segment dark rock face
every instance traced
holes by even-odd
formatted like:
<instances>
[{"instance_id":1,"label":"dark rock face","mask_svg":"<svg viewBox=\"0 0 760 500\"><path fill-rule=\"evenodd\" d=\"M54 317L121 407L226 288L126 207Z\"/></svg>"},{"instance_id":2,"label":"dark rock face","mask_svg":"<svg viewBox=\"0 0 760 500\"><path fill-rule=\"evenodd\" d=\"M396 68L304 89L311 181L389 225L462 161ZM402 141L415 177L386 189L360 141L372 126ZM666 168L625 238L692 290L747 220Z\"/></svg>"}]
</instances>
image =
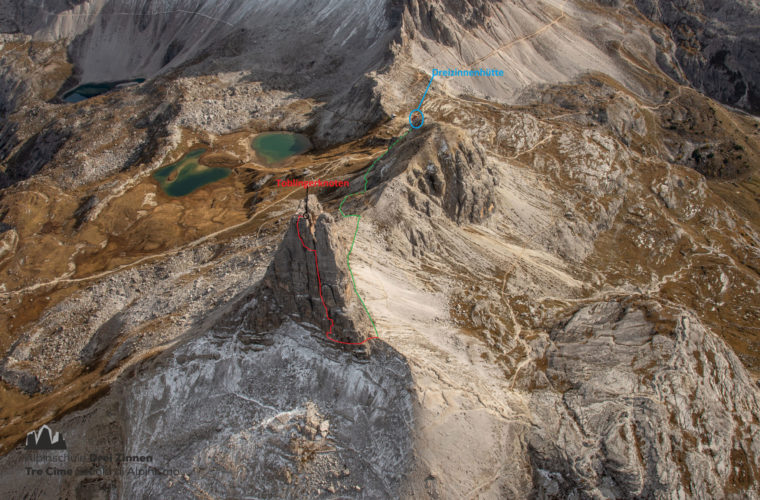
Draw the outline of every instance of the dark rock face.
<instances>
[{"instance_id":1,"label":"dark rock face","mask_svg":"<svg viewBox=\"0 0 760 500\"><path fill-rule=\"evenodd\" d=\"M16 109L18 97L23 94L28 86L23 80L12 74L0 75L0 118L5 118ZM4 58L0 58L0 62L5 66L10 64L5 62ZM5 125L1 128L6 129Z\"/></svg>"},{"instance_id":2,"label":"dark rock face","mask_svg":"<svg viewBox=\"0 0 760 500\"><path fill-rule=\"evenodd\" d=\"M100 326L80 353L80 360L85 367L92 368L108 350L112 347L114 343L123 332L124 323L122 314L118 313Z\"/></svg>"},{"instance_id":3,"label":"dark rock face","mask_svg":"<svg viewBox=\"0 0 760 500\"><path fill-rule=\"evenodd\" d=\"M11 186L32 176L44 168L56 155L70 137L70 133L57 124L51 124L48 128L27 140L8 161L7 168L4 172L0 172L0 189Z\"/></svg>"},{"instance_id":4,"label":"dark rock face","mask_svg":"<svg viewBox=\"0 0 760 500\"><path fill-rule=\"evenodd\" d=\"M88 216L92 210L100 201L98 197L94 195L92 195L82 200L78 208L74 211L73 217L75 221L74 226L75 229L79 229L83 223L87 221Z\"/></svg>"},{"instance_id":5,"label":"dark rock face","mask_svg":"<svg viewBox=\"0 0 760 500\"><path fill-rule=\"evenodd\" d=\"M0 367L0 380L11 386L18 388L19 390L28 395L32 395L40 392L42 388L38 377L30 373L19 370L7 369L5 361Z\"/></svg>"},{"instance_id":6,"label":"dark rock face","mask_svg":"<svg viewBox=\"0 0 760 500\"><path fill-rule=\"evenodd\" d=\"M298 210L299 215L294 216L273 261L270 265L255 296L255 304L245 320L245 325L249 330L258 332L277 327L288 319L301 323L308 323L318 326L332 339L340 342L361 343L371 335L372 330L367 316L354 292L351 278L344 263L351 241L336 221L328 214L324 214L315 196L309 196L308 200Z\"/></svg>"},{"instance_id":7,"label":"dark rock face","mask_svg":"<svg viewBox=\"0 0 760 500\"><path fill-rule=\"evenodd\" d=\"M18 139L16 135L18 128L18 124L10 121L5 121L1 127L0 125L0 161L6 159L11 152L18 144ZM0 116L2 116L2 109L0 109Z\"/></svg>"},{"instance_id":8,"label":"dark rock face","mask_svg":"<svg viewBox=\"0 0 760 500\"><path fill-rule=\"evenodd\" d=\"M653 21L663 23L669 30L676 44L675 55L683 71L694 87L724 103L741 108L756 114L760 112L760 39L757 28L760 23L760 9L756 3L741 0L723 1L709 1L637 0L635 4L639 10Z\"/></svg>"},{"instance_id":9,"label":"dark rock face","mask_svg":"<svg viewBox=\"0 0 760 500\"><path fill-rule=\"evenodd\" d=\"M367 77L361 77L348 89L340 95L335 97L328 106L318 111L315 130L312 138L315 146L324 147L344 141L349 138L360 137L368 132L375 126L389 117L383 108L376 87L376 83Z\"/></svg>"},{"instance_id":10,"label":"dark rock face","mask_svg":"<svg viewBox=\"0 0 760 500\"><path fill-rule=\"evenodd\" d=\"M9 16L4 12L0 14L0 33L16 33L19 31L19 27L13 18Z\"/></svg>"}]
</instances>

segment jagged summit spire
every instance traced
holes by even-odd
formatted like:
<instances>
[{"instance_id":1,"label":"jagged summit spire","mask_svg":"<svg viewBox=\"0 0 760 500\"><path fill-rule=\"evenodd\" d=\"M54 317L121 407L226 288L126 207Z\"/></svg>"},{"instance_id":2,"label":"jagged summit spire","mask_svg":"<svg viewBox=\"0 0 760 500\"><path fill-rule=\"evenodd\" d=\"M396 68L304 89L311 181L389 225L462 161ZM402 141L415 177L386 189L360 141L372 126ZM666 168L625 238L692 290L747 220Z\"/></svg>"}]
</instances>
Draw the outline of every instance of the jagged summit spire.
<instances>
[{"instance_id":1,"label":"jagged summit spire","mask_svg":"<svg viewBox=\"0 0 760 500\"><path fill-rule=\"evenodd\" d=\"M244 320L247 328L253 331L262 331L278 326L287 319L316 326L321 330L321 334L330 340L345 344L363 344L370 336L371 326L352 288L345 262L350 242L341 223L335 221L332 216L324 212L315 195L309 195L299 206L271 263L265 274L257 294L257 304Z\"/></svg>"}]
</instances>

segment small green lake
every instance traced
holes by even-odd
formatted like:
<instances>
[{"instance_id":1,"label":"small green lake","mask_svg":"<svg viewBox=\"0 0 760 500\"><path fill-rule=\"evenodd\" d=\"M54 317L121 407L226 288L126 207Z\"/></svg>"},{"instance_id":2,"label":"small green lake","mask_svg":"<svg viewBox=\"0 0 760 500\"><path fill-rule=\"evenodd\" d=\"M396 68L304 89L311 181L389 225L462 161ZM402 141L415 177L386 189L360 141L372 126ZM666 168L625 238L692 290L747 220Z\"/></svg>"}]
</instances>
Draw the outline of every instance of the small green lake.
<instances>
[{"instance_id":1,"label":"small green lake","mask_svg":"<svg viewBox=\"0 0 760 500\"><path fill-rule=\"evenodd\" d=\"M301 154L311 149L311 144L309 140L306 136L299 134L284 132L271 132L257 135L252 142L252 147L262 161L268 164L272 164L280 162L292 156Z\"/></svg>"},{"instance_id":2,"label":"small green lake","mask_svg":"<svg viewBox=\"0 0 760 500\"><path fill-rule=\"evenodd\" d=\"M64 94L62 98L64 102L71 103L75 103L103 94L115 88L123 87L144 82L144 78L137 78L139 79L127 80L123 80L110 82L90 83L83 84Z\"/></svg>"},{"instance_id":3,"label":"small green lake","mask_svg":"<svg viewBox=\"0 0 760 500\"><path fill-rule=\"evenodd\" d=\"M153 176L159 183L164 192L170 196L175 197L185 196L206 185L224 178L230 175L232 169L208 167L199 163L199 158L206 151L205 147L192 150L186 154L177 162L158 169Z\"/></svg>"}]
</instances>

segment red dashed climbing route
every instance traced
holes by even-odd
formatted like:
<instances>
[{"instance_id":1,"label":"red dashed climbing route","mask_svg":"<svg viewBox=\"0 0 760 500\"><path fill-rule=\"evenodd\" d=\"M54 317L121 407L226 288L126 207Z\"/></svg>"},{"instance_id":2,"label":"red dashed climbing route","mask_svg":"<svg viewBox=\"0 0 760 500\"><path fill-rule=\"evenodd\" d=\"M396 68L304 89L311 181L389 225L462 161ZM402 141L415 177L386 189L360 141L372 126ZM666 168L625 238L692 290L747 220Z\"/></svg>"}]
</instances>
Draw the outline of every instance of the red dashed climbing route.
<instances>
[{"instance_id":1,"label":"red dashed climbing route","mask_svg":"<svg viewBox=\"0 0 760 500\"><path fill-rule=\"evenodd\" d=\"M326 316L330 323L330 328L326 333L326 337L333 342L350 345L360 345L366 343L369 339L379 338L375 336L369 337L361 342L354 343L352 342L345 342L332 338L334 322L332 318L330 318L328 309L325 302L322 292L321 278L318 263L317 251L306 245L300 233L300 221L303 217L303 213L298 216L296 227L299 239L304 249L314 254L315 265L318 281L319 293L321 301L325 311Z\"/></svg>"}]
</instances>

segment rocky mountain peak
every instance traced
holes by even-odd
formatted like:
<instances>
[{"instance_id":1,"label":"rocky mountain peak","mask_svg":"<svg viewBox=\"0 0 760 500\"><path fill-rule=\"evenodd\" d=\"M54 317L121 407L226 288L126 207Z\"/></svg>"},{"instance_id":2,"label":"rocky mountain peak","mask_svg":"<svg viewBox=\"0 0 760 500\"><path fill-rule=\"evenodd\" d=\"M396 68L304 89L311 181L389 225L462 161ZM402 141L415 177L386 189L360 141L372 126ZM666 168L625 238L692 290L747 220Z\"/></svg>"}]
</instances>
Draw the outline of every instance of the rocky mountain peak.
<instances>
[{"instance_id":1,"label":"rocky mountain peak","mask_svg":"<svg viewBox=\"0 0 760 500\"><path fill-rule=\"evenodd\" d=\"M372 329L365 311L354 291L350 275L345 262L350 243L349 227L335 220L332 215L325 213L316 197L310 194L299 206L265 275L255 296L256 304L244 320L247 329L258 332L278 327L288 318L297 323L313 325L320 330L320 335L343 345L362 345L371 335Z\"/></svg>"}]
</instances>

